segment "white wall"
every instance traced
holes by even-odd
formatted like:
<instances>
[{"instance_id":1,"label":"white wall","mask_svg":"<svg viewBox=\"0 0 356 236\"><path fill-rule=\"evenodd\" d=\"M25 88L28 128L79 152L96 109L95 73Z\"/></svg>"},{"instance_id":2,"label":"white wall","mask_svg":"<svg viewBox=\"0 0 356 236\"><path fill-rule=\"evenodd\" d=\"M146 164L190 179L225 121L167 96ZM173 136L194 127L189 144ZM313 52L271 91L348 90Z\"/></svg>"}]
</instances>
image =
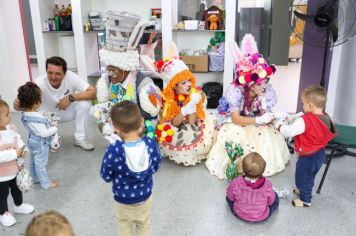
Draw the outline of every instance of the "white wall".
<instances>
[{"instance_id":1,"label":"white wall","mask_svg":"<svg viewBox=\"0 0 356 236\"><path fill-rule=\"evenodd\" d=\"M336 51L336 56L333 55L331 73L329 85L328 98L327 111L332 112L334 120L338 123L345 125L356 126L356 69L355 65L356 57L356 37L353 37L351 40L335 49L334 54ZM336 50L340 50L339 52Z\"/></svg>"},{"instance_id":2,"label":"white wall","mask_svg":"<svg viewBox=\"0 0 356 236\"><path fill-rule=\"evenodd\" d=\"M0 63L1 67L0 72L0 93L3 99L8 102L11 107L13 101L17 95L17 90L19 86L30 80L24 40L22 28L22 24L19 7L19 4L17 0L0 0Z\"/></svg>"}]
</instances>

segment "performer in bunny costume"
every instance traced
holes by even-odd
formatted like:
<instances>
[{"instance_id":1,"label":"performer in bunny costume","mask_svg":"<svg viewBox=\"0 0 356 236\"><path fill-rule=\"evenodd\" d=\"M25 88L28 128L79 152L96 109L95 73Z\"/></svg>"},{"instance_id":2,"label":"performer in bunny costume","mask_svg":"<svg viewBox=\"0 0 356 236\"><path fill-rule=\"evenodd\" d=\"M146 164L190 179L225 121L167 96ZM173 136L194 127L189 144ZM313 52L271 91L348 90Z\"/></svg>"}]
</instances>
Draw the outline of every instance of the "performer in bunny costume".
<instances>
[{"instance_id":1,"label":"performer in bunny costume","mask_svg":"<svg viewBox=\"0 0 356 236\"><path fill-rule=\"evenodd\" d=\"M290 159L290 155L289 150L284 139L270 124L273 120L274 116L271 112L272 107L276 104L277 100L274 89L269 82L269 77L275 73L276 69L274 65L268 65L266 60L258 52L256 42L251 34L247 34L243 38L240 49L235 42L230 44L234 62L236 63L234 81L227 89L226 96L221 98L218 109L220 114L224 115L223 123L218 133L216 142L213 146L207 158L206 165L211 174L215 175L221 179L226 178L226 169L230 161L225 148L225 142L232 142L236 144L240 144L244 150L244 155L253 152L257 152L266 160L266 166L263 176L271 176L285 169L285 165ZM243 156L237 159L237 167L241 174L241 164Z\"/></svg>"},{"instance_id":2,"label":"performer in bunny costume","mask_svg":"<svg viewBox=\"0 0 356 236\"><path fill-rule=\"evenodd\" d=\"M157 127L156 135L159 143L162 156L169 158L177 163L187 166L195 165L205 158L211 147L214 132L215 118L206 114L203 105L206 98L196 87L196 78L189 70L183 61L179 59L178 51L173 41L168 47L168 55L161 61L154 62L151 58L144 56L141 57L143 63L154 72L158 73L165 82L166 86L162 92L163 106L160 117L160 123Z\"/></svg>"},{"instance_id":3,"label":"performer in bunny costume","mask_svg":"<svg viewBox=\"0 0 356 236\"><path fill-rule=\"evenodd\" d=\"M97 98L99 103L94 107L94 114L98 119L98 126L105 138L112 143L119 138L115 133L112 127L110 119L110 112L112 104L127 100L133 101L139 105L143 116L145 120L146 127L151 133L151 139L153 136L153 127L157 121L157 116L161 108L160 97L161 90L155 86L151 78L146 76L137 69L140 67L138 50L136 49L146 24L137 14L125 12L106 11L106 43L104 48L100 50L99 54L101 62L105 64L108 73L99 79L97 83Z\"/></svg>"}]
</instances>

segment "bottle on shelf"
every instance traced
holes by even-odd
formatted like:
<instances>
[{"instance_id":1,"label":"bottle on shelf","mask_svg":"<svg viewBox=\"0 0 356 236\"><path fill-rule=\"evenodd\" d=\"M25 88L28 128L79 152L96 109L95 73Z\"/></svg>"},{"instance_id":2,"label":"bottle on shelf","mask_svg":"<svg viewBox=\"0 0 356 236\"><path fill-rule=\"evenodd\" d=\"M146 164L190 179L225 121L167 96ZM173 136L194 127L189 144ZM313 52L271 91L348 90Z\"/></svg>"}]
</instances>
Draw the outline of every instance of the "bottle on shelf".
<instances>
[{"instance_id":1,"label":"bottle on shelf","mask_svg":"<svg viewBox=\"0 0 356 236\"><path fill-rule=\"evenodd\" d=\"M48 26L48 22L46 19L42 26L42 31L46 31L45 32L49 31Z\"/></svg>"},{"instance_id":2,"label":"bottle on shelf","mask_svg":"<svg viewBox=\"0 0 356 236\"><path fill-rule=\"evenodd\" d=\"M54 16L59 16L60 14L60 10L57 3L56 5L55 3L55 6L53 12Z\"/></svg>"},{"instance_id":3,"label":"bottle on shelf","mask_svg":"<svg viewBox=\"0 0 356 236\"><path fill-rule=\"evenodd\" d=\"M64 17L65 15L66 17L66 9L64 5L63 4L60 12L62 14L60 16Z\"/></svg>"},{"instance_id":4,"label":"bottle on shelf","mask_svg":"<svg viewBox=\"0 0 356 236\"><path fill-rule=\"evenodd\" d=\"M54 30L53 27L53 22L51 18L48 18L48 22L47 20L48 24L48 31L53 31Z\"/></svg>"},{"instance_id":5,"label":"bottle on shelf","mask_svg":"<svg viewBox=\"0 0 356 236\"><path fill-rule=\"evenodd\" d=\"M68 4L67 8L66 9L66 15L71 15L72 13L72 8L71 4Z\"/></svg>"}]
</instances>

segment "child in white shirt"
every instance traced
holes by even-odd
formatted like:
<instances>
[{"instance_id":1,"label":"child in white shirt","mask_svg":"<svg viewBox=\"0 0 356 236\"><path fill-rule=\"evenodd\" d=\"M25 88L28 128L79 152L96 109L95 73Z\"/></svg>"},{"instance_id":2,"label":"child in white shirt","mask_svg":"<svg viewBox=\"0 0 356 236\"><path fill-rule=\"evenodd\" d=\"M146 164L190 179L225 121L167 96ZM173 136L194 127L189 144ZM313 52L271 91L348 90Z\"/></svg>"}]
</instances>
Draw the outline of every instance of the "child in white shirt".
<instances>
[{"instance_id":1,"label":"child in white shirt","mask_svg":"<svg viewBox=\"0 0 356 236\"><path fill-rule=\"evenodd\" d=\"M16 223L15 218L8 211L7 199L9 194L9 189L11 190L11 194L15 205L13 211L15 213L29 214L34 211L34 207L23 202L23 195L16 183L16 177L19 170L16 160L19 157L25 157L26 152L24 151L25 145L20 136L16 131L15 127L8 125L11 121L11 117L8 104L4 101L0 99L0 222L5 226L10 226Z\"/></svg>"},{"instance_id":2,"label":"child in white shirt","mask_svg":"<svg viewBox=\"0 0 356 236\"><path fill-rule=\"evenodd\" d=\"M57 127L51 126L46 118L42 114L37 111L41 105L41 89L34 83L28 82L19 88L17 99L19 100L20 106L24 110L21 120L29 132L28 145L30 152L29 167L31 176L33 179L34 183L40 183L41 187L45 189L53 188L58 186L59 182L55 180L50 180L47 173L46 166L48 159L49 149L52 138L57 132Z\"/></svg>"}]
</instances>

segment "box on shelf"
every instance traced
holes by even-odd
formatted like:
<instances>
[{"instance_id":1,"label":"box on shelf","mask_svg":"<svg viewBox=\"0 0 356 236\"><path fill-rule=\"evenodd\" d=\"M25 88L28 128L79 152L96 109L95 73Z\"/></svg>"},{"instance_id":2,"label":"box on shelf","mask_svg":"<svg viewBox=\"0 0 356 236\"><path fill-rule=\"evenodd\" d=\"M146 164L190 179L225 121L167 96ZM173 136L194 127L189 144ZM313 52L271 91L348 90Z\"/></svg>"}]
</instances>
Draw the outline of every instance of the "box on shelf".
<instances>
[{"instance_id":1,"label":"box on shelf","mask_svg":"<svg viewBox=\"0 0 356 236\"><path fill-rule=\"evenodd\" d=\"M208 55L203 55L199 56L182 56L182 59L188 67L190 71L195 72L208 72Z\"/></svg>"},{"instance_id":2,"label":"box on shelf","mask_svg":"<svg viewBox=\"0 0 356 236\"><path fill-rule=\"evenodd\" d=\"M184 21L185 29L186 30L197 30L198 28L198 20L186 20Z\"/></svg>"}]
</instances>

